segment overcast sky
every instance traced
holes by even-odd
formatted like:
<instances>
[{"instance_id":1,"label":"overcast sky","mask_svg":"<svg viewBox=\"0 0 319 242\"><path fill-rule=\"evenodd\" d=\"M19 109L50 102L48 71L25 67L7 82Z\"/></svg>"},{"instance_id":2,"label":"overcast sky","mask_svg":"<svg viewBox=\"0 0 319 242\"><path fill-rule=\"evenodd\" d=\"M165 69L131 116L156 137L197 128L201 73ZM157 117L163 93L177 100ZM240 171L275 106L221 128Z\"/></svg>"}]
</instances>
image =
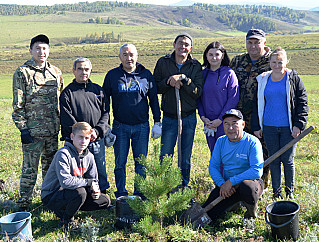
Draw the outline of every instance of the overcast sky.
<instances>
[{"instance_id":1,"label":"overcast sky","mask_svg":"<svg viewBox=\"0 0 319 242\"><path fill-rule=\"evenodd\" d=\"M254 4L259 4L276 5L280 4L287 7L299 9L310 9L315 7L319 7L319 0L302 0L304 1L296 0L283 1L273 0L222 0L224 1L216 0L195 0L195 2L203 2L215 4ZM92 2L97 1L95 0L39 0L0 0L0 4L17 4L40 5L50 5L64 3L74 3L87 1ZM129 0L126 2L136 2L143 3L156 4L167 5L176 3L182 0Z\"/></svg>"}]
</instances>

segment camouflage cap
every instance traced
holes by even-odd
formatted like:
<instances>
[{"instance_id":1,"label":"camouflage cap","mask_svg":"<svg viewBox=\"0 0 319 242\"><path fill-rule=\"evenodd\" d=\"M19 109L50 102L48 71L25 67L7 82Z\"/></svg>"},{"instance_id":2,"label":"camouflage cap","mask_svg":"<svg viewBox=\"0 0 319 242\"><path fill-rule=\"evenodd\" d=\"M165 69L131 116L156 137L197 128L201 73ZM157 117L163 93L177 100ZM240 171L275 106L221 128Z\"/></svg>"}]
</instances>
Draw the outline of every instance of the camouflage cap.
<instances>
[{"instance_id":1,"label":"camouflage cap","mask_svg":"<svg viewBox=\"0 0 319 242\"><path fill-rule=\"evenodd\" d=\"M251 29L247 32L246 39L246 40L254 38L255 39L265 39L266 37L264 31L260 29Z\"/></svg>"},{"instance_id":2,"label":"camouflage cap","mask_svg":"<svg viewBox=\"0 0 319 242\"><path fill-rule=\"evenodd\" d=\"M49 45L49 38L45 35L41 34L39 35L38 35L32 38L30 44L30 49L32 49L32 47L36 42L40 42L45 43Z\"/></svg>"},{"instance_id":3,"label":"camouflage cap","mask_svg":"<svg viewBox=\"0 0 319 242\"><path fill-rule=\"evenodd\" d=\"M243 120L243 116L241 112L239 110L233 109L229 109L231 110L226 111L224 115L222 116L223 120L228 117L233 116L234 116L242 120Z\"/></svg>"}]
</instances>

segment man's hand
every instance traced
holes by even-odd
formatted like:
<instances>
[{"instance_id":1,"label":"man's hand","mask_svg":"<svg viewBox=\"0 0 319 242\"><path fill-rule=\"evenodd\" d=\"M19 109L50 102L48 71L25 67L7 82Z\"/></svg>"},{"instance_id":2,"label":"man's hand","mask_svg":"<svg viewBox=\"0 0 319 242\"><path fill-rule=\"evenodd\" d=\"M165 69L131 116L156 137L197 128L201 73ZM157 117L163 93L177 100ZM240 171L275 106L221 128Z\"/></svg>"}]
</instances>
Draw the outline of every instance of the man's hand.
<instances>
[{"instance_id":1,"label":"man's hand","mask_svg":"<svg viewBox=\"0 0 319 242\"><path fill-rule=\"evenodd\" d=\"M261 139L263 135L261 128L260 130L256 131L254 131L254 135L258 138Z\"/></svg>"},{"instance_id":2,"label":"man's hand","mask_svg":"<svg viewBox=\"0 0 319 242\"><path fill-rule=\"evenodd\" d=\"M208 127L208 128L213 129L218 129L216 128L222 124L222 121L219 119L213 119L215 120L211 121Z\"/></svg>"},{"instance_id":3,"label":"man's hand","mask_svg":"<svg viewBox=\"0 0 319 242\"><path fill-rule=\"evenodd\" d=\"M229 197L235 193L236 191L231 182L229 178L227 181L220 186L220 197L221 195L224 199Z\"/></svg>"},{"instance_id":4,"label":"man's hand","mask_svg":"<svg viewBox=\"0 0 319 242\"><path fill-rule=\"evenodd\" d=\"M182 74L180 74L176 75L170 76L167 82L167 84L173 87L177 87L175 88L179 89L183 86L182 79Z\"/></svg>"},{"instance_id":5,"label":"man's hand","mask_svg":"<svg viewBox=\"0 0 319 242\"><path fill-rule=\"evenodd\" d=\"M91 135L91 142L95 141L96 140L98 136L94 128L93 131Z\"/></svg>"},{"instance_id":6,"label":"man's hand","mask_svg":"<svg viewBox=\"0 0 319 242\"><path fill-rule=\"evenodd\" d=\"M92 195L91 193L93 199L97 199L99 198L101 194L98 183L95 181L93 182L92 183L91 187L92 191Z\"/></svg>"},{"instance_id":7,"label":"man's hand","mask_svg":"<svg viewBox=\"0 0 319 242\"><path fill-rule=\"evenodd\" d=\"M300 132L301 132L299 128L295 126L293 126L292 137L295 138L298 136L299 136Z\"/></svg>"}]
</instances>

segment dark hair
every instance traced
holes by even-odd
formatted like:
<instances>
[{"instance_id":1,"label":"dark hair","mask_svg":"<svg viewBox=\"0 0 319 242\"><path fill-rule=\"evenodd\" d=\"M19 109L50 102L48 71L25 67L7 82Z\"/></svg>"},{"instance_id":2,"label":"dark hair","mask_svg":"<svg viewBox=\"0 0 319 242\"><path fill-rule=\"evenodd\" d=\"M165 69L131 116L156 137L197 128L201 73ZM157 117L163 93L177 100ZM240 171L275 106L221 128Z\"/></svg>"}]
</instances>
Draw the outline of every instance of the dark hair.
<instances>
[{"instance_id":1,"label":"dark hair","mask_svg":"<svg viewBox=\"0 0 319 242\"><path fill-rule=\"evenodd\" d=\"M203 62L202 66L209 68L210 68L210 65L207 59L207 54L210 49L216 49L220 50L223 54L223 58L221 64L221 65L225 66L229 66L230 62L230 59L225 48L224 47L219 41L215 41L211 43L210 43L206 48L203 54Z\"/></svg>"}]
</instances>

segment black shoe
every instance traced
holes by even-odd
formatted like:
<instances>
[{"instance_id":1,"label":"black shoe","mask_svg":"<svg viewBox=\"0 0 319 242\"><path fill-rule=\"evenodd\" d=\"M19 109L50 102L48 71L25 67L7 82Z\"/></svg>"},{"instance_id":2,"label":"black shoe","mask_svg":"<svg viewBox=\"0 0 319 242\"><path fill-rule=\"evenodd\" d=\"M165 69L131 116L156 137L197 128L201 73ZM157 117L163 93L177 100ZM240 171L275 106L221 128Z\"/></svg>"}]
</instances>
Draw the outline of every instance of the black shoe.
<instances>
[{"instance_id":1,"label":"black shoe","mask_svg":"<svg viewBox=\"0 0 319 242\"><path fill-rule=\"evenodd\" d=\"M78 221L73 218L75 217L73 217L70 219L63 220L65 219L60 219L58 226L59 229L61 229L65 230L69 232L72 231L76 231L80 229L79 224L78 226Z\"/></svg>"},{"instance_id":2,"label":"black shoe","mask_svg":"<svg viewBox=\"0 0 319 242\"><path fill-rule=\"evenodd\" d=\"M29 207L27 206L23 206L19 207L19 212L29 212Z\"/></svg>"}]
</instances>

